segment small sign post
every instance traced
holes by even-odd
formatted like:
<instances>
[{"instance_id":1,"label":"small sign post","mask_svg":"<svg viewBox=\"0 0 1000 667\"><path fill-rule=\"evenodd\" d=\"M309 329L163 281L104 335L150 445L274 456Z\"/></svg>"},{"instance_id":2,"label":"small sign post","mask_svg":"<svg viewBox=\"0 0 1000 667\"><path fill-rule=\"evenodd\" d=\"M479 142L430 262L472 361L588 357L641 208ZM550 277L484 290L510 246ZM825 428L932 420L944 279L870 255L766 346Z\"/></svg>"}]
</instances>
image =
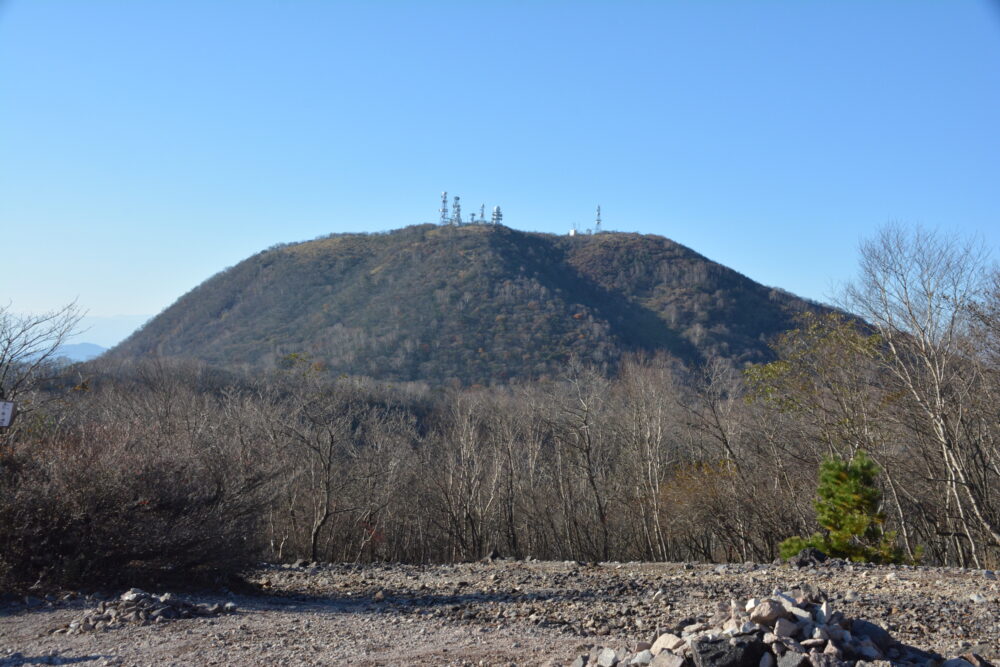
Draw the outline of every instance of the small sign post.
<instances>
[{"instance_id":1,"label":"small sign post","mask_svg":"<svg viewBox=\"0 0 1000 667\"><path fill-rule=\"evenodd\" d=\"M0 428L7 428L11 426L17 415L16 404L13 402L0 401Z\"/></svg>"}]
</instances>

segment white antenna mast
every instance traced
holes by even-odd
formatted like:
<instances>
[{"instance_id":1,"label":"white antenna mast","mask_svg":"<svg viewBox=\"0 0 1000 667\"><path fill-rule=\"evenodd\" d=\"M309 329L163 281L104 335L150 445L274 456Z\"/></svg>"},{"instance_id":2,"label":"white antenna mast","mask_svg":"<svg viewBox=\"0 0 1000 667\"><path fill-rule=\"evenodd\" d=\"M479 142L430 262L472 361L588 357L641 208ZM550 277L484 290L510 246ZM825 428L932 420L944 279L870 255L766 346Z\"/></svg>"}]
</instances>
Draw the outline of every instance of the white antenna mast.
<instances>
[{"instance_id":1,"label":"white antenna mast","mask_svg":"<svg viewBox=\"0 0 1000 667\"><path fill-rule=\"evenodd\" d=\"M447 192L442 192L441 199L441 207L439 211L440 217L440 224L444 225L448 223L448 197Z\"/></svg>"},{"instance_id":2,"label":"white antenna mast","mask_svg":"<svg viewBox=\"0 0 1000 667\"><path fill-rule=\"evenodd\" d=\"M601 216L601 207L602 206L598 205L596 211L595 232L600 232L601 230L602 219Z\"/></svg>"}]
</instances>

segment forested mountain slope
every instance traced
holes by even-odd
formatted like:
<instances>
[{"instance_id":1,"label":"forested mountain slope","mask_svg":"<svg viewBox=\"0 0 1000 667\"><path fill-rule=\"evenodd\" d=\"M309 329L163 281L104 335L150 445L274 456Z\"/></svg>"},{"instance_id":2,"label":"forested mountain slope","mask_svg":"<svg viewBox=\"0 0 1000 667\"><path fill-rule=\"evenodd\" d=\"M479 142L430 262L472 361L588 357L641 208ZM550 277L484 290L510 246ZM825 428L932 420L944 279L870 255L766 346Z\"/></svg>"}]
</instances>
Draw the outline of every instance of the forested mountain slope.
<instances>
[{"instance_id":1,"label":"forested mountain slope","mask_svg":"<svg viewBox=\"0 0 1000 667\"><path fill-rule=\"evenodd\" d=\"M767 339L791 326L795 313L816 306L785 292L765 287L664 237L626 233L567 236L523 232L492 224L445 227L427 224L380 234L343 234L268 249L216 275L189 292L112 351L116 357L157 355L189 357L224 366L273 367L293 353L302 354L336 372L396 381L460 382L467 385L556 376L566 361L574 357L612 370L622 354L630 351L667 352L691 364L716 354L739 363L771 359Z\"/></svg>"}]
</instances>

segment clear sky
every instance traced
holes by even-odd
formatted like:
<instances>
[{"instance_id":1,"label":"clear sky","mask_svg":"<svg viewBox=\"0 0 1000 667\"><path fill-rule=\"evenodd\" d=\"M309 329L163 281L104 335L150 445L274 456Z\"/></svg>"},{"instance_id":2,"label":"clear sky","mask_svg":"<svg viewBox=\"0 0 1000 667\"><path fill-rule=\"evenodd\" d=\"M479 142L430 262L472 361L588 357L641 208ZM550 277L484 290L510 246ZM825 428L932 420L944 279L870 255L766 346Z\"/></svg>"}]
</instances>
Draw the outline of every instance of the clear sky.
<instances>
[{"instance_id":1,"label":"clear sky","mask_svg":"<svg viewBox=\"0 0 1000 667\"><path fill-rule=\"evenodd\" d=\"M857 243L890 219L979 235L994 248L1000 243L1000 7L985 0L612 2L457 2L185 0L0 0L0 300L25 313L55 308L73 299L97 317L153 315L214 273L270 245L345 231L379 231L436 219L441 190L461 196L466 210L500 204L510 227L564 233L574 222L586 228L601 203L607 228L665 235L766 284L824 301L855 272Z\"/></svg>"}]
</instances>

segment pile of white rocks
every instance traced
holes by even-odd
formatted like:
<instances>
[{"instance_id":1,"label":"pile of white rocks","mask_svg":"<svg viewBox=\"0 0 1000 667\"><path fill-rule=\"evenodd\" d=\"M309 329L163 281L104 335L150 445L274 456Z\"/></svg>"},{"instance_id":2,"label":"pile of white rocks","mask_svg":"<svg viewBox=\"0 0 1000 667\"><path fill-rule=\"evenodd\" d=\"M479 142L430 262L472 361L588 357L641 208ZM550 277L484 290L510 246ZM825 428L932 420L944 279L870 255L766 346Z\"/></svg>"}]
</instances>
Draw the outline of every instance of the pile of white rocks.
<instances>
[{"instance_id":1,"label":"pile of white rocks","mask_svg":"<svg viewBox=\"0 0 1000 667\"><path fill-rule=\"evenodd\" d=\"M67 624L52 631L53 634L77 634L94 631L104 631L122 627L126 625L144 625L167 622L172 620L216 616L235 612L237 607L232 601L224 604L195 604L175 597L170 593L154 595L133 587L115 600L99 602L97 606Z\"/></svg>"},{"instance_id":2,"label":"pile of white rocks","mask_svg":"<svg viewBox=\"0 0 1000 667\"><path fill-rule=\"evenodd\" d=\"M806 586L789 592L775 591L767 598L721 603L716 614L706 622L689 623L673 632L660 634L651 642L639 642L631 651L599 646L573 660L572 667L595 665L602 667L626 666L675 667L852 667L861 661L872 663L872 667L883 667L890 664L905 667L993 667L990 663L974 653L945 661L940 655L904 645L894 640L884 628L865 620L846 618L841 612L832 610L824 595Z\"/></svg>"}]
</instances>

